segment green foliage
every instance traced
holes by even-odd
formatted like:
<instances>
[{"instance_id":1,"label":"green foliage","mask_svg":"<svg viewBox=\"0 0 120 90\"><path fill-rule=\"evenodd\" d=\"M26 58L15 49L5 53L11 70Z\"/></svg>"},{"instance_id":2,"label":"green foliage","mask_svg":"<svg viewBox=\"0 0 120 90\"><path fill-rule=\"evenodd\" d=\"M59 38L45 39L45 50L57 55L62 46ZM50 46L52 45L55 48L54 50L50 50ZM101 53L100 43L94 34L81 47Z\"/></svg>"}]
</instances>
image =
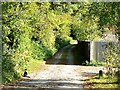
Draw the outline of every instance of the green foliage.
<instances>
[{"instance_id":1,"label":"green foliage","mask_svg":"<svg viewBox=\"0 0 120 90\"><path fill-rule=\"evenodd\" d=\"M88 40L90 41L97 40L100 38L101 31L99 29L99 25L98 20L99 22L99 17L97 16L95 16L89 13L89 8L91 7L91 3L84 3L80 4L82 8L81 7L73 18L73 23L72 28L74 32L74 36L75 35L77 40L83 41Z\"/></svg>"},{"instance_id":2,"label":"green foliage","mask_svg":"<svg viewBox=\"0 0 120 90\"><path fill-rule=\"evenodd\" d=\"M106 66L108 69L108 74L112 75L110 74L115 75L113 74L117 72L116 71L118 71L120 66L119 62L120 64L120 53L119 46L120 48L120 43L118 42L115 43L114 41L113 43L111 42L105 45L105 47L106 49L104 53L103 51L104 58L106 62ZM113 73L113 68L116 68L117 70L114 72Z\"/></svg>"},{"instance_id":3,"label":"green foliage","mask_svg":"<svg viewBox=\"0 0 120 90\"><path fill-rule=\"evenodd\" d=\"M57 37L56 40L56 48L59 49L64 47L65 46L69 45L72 40L72 38L68 37Z\"/></svg>"},{"instance_id":4,"label":"green foliage","mask_svg":"<svg viewBox=\"0 0 120 90\"><path fill-rule=\"evenodd\" d=\"M92 23L91 19L90 21L81 21L80 20L79 25L77 25L73 26L75 31L74 30L77 40L83 41L86 40L95 40L99 39L99 36L100 32L98 30L98 26L94 20Z\"/></svg>"},{"instance_id":5,"label":"green foliage","mask_svg":"<svg viewBox=\"0 0 120 90\"><path fill-rule=\"evenodd\" d=\"M86 61L86 65L89 66L105 66L105 62L100 62L96 60L91 60L90 62Z\"/></svg>"},{"instance_id":6,"label":"green foliage","mask_svg":"<svg viewBox=\"0 0 120 90\"><path fill-rule=\"evenodd\" d=\"M33 48L35 50L32 46L31 39L32 30L31 23L34 19L35 10L37 7L35 3L27 4L29 3L7 3L9 2L1 4L4 6L3 13L3 67L2 65L3 73L3 82L5 83L10 82L16 79L22 75L25 68L29 68L29 62L30 62L35 58L31 55L35 52L32 52Z\"/></svg>"},{"instance_id":7,"label":"green foliage","mask_svg":"<svg viewBox=\"0 0 120 90\"><path fill-rule=\"evenodd\" d=\"M117 25L117 24L119 21L119 11L120 9L118 8L120 3L115 2L111 2L107 3L103 2L101 3L93 3L91 8L91 12L89 13L97 14L95 15L100 16L100 25L104 26L105 25Z\"/></svg>"},{"instance_id":8,"label":"green foliage","mask_svg":"<svg viewBox=\"0 0 120 90\"><path fill-rule=\"evenodd\" d=\"M43 46L38 43L33 41L32 43L33 47L32 56L33 58L39 60L43 60L45 57L45 52L44 54L45 51L43 47L41 47Z\"/></svg>"},{"instance_id":9,"label":"green foliage","mask_svg":"<svg viewBox=\"0 0 120 90\"><path fill-rule=\"evenodd\" d=\"M74 34L78 40L93 40L91 41L96 40L94 41L99 40L100 36L102 36L102 34L106 32L105 27L109 28L109 31L113 31L111 32L118 34L118 39L120 34L119 30L120 26L119 22L120 20L119 16L120 12L119 13L120 9L118 8L120 5L120 3L113 2L111 3L112 2L107 3L101 2L103 3L99 2L101 3L92 2L94 3L82 3L81 2L80 7L76 12L76 14L74 14L73 21L73 27L72 27L74 31Z\"/></svg>"},{"instance_id":10,"label":"green foliage","mask_svg":"<svg viewBox=\"0 0 120 90\"><path fill-rule=\"evenodd\" d=\"M58 49L57 47L56 49L56 45L60 44L62 47L58 47L61 48L65 45L67 45L69 40L68 40L70 32L70 25L71 19L70 21L71 16L69 14L65 13L57 14L58 11L54 11L49 8L51 8L50 3L34 3L36 2L31 3L23 2L25 3L17 2L4 2L3 4L2 2L3 10L3 23L2 21L3 29L3 68L2 66L3 72L3 82L6 83L11 82L18 78L22 76L25 68L26 68L30 71L31 71L35 68L34 65L30 64L33 62L37 64L38 60L41 61L45 60L52 56ZM60 35L62 36L60 38L59 36L60 43L56 43L56 38ZM63 36L65 36L68 38L63 38Z\"/></svg>"},{"instance_id":11,"label":"green foliage","mask_svg":"<svg viewBox=\"0 0 120 90\"><path fill-rule=\"evenodd\" d=\"M2 63L2 72L3 70L2 75L3 73L2 78L4 79L2 79L4 83L10 82L14 80L15 80L16 77L16 79L20 77L20 75L14 70L15 64L14 60L13 62L10 56L4 56L3 59L4 61Z\"/></svg>"},{"instance_id":12,"label":"green foliage","mask_svg":"<svg viewBox=\"0 0 120 90\"><path fill-rule=\"evenodd\" d=\"M91 4L90 10L90 14L91 14L95 16L99 17L99 28L101 28L104 34L105 31L104 28L108 27L110 31L112 31L114 33L118 34L118 39L120 36L119 32L120 24L120 11L119 13L120 9L119 6L120 8L120 3L114 2L107 2L109 3L101 2L103 3L99 2L101 3L95 3L95 2Z\"/></svg>"}]
</instances>

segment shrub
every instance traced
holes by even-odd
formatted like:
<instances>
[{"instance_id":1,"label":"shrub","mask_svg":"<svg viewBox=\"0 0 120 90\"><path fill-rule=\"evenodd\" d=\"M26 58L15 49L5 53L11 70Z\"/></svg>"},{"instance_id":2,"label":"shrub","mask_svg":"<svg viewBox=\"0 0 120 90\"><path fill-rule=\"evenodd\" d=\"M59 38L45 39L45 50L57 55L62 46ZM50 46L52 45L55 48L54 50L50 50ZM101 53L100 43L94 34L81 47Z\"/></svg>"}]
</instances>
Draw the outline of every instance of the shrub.
<instances>
[{"instance_id":1,"label":"shrub","mask_svg":"<svg viewBox=\"0 0 120 90\"><path fill-rule=\"evenodd\" d=\"M120 43L118 42L114 43L116 42L111 42L105 45L105 47L106 49L104 53L103 51L105 62L106 60L106 67L108 70L108 74L110 75L114 75L116 71L118 71L120 66L119 62L120 64L120 53L119 46L120 48ZM113 71L113 67L114 68L118 69L115 71Z\"/></svg>"},{"instance_id":2,"label":"shrub","mask_svg":"<svg viewBox=\"0 0 120 90\"><path fill-rule=\"evenodd\" d=\"M100 62L96 60L91 60L90 62L86 61L86 65L89 66L104 66L105 64L105 62Z\"/></svg>"}]
</instances>

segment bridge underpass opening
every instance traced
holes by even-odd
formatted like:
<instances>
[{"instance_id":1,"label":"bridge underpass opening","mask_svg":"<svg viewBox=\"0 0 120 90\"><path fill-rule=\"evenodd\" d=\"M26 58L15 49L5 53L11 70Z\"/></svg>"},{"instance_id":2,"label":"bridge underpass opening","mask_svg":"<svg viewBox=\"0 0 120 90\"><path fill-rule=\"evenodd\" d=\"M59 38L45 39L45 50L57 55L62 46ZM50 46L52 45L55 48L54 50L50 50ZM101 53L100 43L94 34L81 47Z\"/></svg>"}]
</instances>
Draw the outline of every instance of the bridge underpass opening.
<instances>
[{"instance_id":1,"label":"bridge underpass opening","mask_svg":"<svg viewBox=\"0 0 120 90\"><path fill-rule=\"evenodd\" d=\"M77 42L77 40L75 43L68 45L64 47L56 53L53 57L49 58L46 62L46 64L59 65L85 65L86 59L89 63L90 61L90 42L80 41Z\"/></svg>"}]
</instances>

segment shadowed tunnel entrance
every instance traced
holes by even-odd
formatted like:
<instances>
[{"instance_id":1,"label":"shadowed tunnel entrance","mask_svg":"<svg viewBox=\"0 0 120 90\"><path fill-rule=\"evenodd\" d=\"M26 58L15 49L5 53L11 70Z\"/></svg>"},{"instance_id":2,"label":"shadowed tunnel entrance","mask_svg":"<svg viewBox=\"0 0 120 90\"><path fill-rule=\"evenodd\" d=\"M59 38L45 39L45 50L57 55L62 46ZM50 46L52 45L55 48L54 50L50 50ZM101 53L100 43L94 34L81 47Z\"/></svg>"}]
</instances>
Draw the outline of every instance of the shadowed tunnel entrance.
<instances>
[{"instance_id":1,"label":"shadowed tunnel entrance","mask_svg":"<svg viewBox=\"0 0 120 90\"><path fill-rule=\"evenodd\" d=\"M83 64L87 61L90 62L90 42L84 41L78 41L77 49L78 55L80 55L79 59L81 62L81 64Z\"/></svg>"},{"instance_id":2,"label":"shadowed tunnel entrance","mask_svg":"<svg viewBox=\"0 0 120 90\"><path fill-rule=\"evenodd\" d=\"M80 41L82 42L78 42L78 44L74 44L66 46L59 51L52 57L46 61L46 64L52 64L57 65L55 64L68 65L84 65L86 60L89 61L90 61L90 47L89 42L88 42Z\"/></svg>"}]
</instances>

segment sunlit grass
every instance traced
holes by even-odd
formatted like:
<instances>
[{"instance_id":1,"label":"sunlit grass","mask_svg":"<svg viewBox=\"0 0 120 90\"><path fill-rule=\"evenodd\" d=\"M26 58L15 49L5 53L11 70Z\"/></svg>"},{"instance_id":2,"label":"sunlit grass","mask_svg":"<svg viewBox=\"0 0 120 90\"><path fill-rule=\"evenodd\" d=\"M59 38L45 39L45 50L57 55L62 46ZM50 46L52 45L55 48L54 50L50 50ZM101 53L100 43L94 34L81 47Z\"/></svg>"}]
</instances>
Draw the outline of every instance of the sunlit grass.
<instances>
[{"instance_id":1,"label":"sunlit grass","mask_svg":"<svg viewBox=\"0 0 120 90\"><path fill-rule=\"evenodd\" d=\"M90 62L86 61L86 65L89 66L105 66L106 63L101 61L102 62L100 62L96 60L91 60Z\"/></svg>"},{"instance_id":2,"label":"sunlit grass","mask_svg":"<svg viewBox=\"0 0 120 90\"><path fill-rule=\"evenodd\" d=\"M105 76L101 78L100 79L98 75L93 77L87 81L86 82L85 88L92 88L90 87L95 88L104 88L105 90L108 89L106 90L111 89L114 88L112 89L118 88L116 89L120 88L120 84L117 77L116 76L112 77Z\"/></svg>"},{"instance_id":3,"label":"sunlit grass","mask_svg":"<svg viewBox=\"0 0 120 90\"><path fill-rule=\"evenodd\" d=\"M38 71L42 69L44 66L42 65L45 65L45 61L43 60L34 60L30 62L29 63L29 68L28 69L29 73L33 73L34 71Z\"/></svg>"}]
</instances>

